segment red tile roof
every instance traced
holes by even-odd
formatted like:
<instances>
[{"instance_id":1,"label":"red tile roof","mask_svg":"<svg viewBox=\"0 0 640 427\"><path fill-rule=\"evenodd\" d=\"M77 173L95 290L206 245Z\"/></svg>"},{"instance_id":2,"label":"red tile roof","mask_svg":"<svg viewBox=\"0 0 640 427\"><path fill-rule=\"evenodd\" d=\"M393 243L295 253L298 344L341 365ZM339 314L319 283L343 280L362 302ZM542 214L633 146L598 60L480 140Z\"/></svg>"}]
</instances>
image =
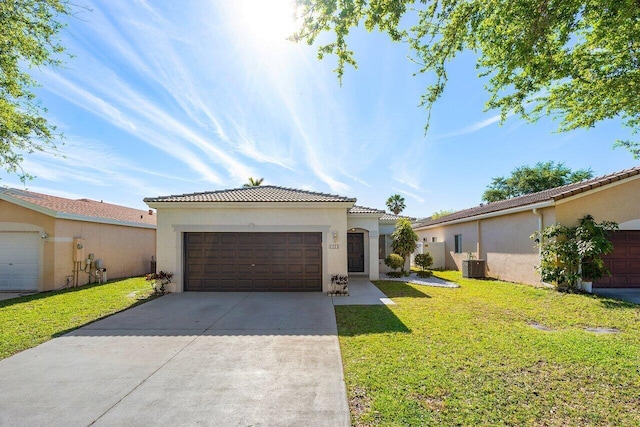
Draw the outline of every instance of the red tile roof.
<instances>
[{"instance_id":1,"label":"red tile roof","mask_svg":"<svg viewBox=\"0 0 640 427\"><path fill-rule=\"evenodd\" d=\"M247 187L206 192L145 198L144 202L355 202L356 198L349 198L325 193L321 193L267 185L265 186Z\"/></svg>"},{"instance_id":2,"label":"red tile roof","mask_svg":"<svg viewBox=\"0 0 640 427\"><path fill-rule=\"evenodd\" d=\"M75 200L12 188L0 189L0 199L27 207L55 217L88 221L112 223L122 223L122 225L143 226L156 226L156 214L150 215L148 211L142 210L86 199L79 199Z\"/></svg>"},{"instance_id":3,"label":"red tile roof","mask_svg":"<svg viewBox=\"0 0 640 427\"><path fill-rule=\"evenodd\" d=\"M638 175L640 175L640 166L576 183L566 185L522 196L496 202L489 203L463 210L432 220L429 218L418 223L414 224L414 228L418 228L451 222L481 215L534 204L549 201L556 201L600 187L625 179Z\"/></svg>"}]
</instances>

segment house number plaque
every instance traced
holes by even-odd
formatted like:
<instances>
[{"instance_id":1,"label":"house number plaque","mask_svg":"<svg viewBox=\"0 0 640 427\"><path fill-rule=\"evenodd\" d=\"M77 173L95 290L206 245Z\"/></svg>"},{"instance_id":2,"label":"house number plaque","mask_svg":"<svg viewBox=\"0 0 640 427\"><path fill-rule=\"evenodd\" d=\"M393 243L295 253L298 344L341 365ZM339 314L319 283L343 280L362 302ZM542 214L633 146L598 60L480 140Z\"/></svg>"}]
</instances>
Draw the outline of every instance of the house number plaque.
<instances>
[{"instance_id":1,"label":"house number plaque","mask_svg":"<svg viewBox=\"0 0 640 427\"><path fill-rule=\"evenodd\" d=\"M339 249L339 244L329 244L329 249Z\"/></svg>"}]
</instances>

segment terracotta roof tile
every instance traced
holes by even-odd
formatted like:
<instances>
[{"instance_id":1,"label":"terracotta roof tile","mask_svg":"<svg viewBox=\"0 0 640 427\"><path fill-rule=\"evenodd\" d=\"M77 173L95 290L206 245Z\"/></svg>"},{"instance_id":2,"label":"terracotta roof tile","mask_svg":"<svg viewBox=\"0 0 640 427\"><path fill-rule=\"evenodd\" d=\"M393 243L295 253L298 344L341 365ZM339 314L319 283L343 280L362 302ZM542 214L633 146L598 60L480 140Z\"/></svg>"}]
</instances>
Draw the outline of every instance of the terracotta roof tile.
<instances>
[{"instance_id":1,"label":"terracotta roof tile","mask_svg":"<svg viewBox=\"0 0 640 427\"><path fill-rule=\"evenodd\" d=\"M446 223L452 221L475 217L476 216L500 211L534 204L547 201L556 201L618 181L640 174L640 166L633 168L602 176L580 182L567 185L501 201L483 204L475 207L463 210L432 220L428 218L424 221L415 224L414 228L429 226Z\"/></svg>"},{"instance_id":2,"label":"terracotta roof tile","mask_svg":"<svg viewBox=\"0 0 640 427\"><path fill-rule=\"evenodd\" d=\"M26 204L47 209L56 213L61 213L91 218L98 220L106 220L136 224L145 225L156 225L156 215L149 215L148 211L135 209L127 207L86 199L79 199L75 200L17 189L11 188L0 189L0 193L5 196L7 200L16 199L26 203Z\"/></svg>"},{"instance_id":3,"label":"terracotta roof tile","mask_svg":"<svg viewBox=\"0 0 640 427\"><path fill-rule=\"evenodd\" d=\"M145 198L144 202L355 202L356 198L349 198L330 194L313 192L275 186L258 186L251 187L187 194Z\"/></svg>"}]
</instances>

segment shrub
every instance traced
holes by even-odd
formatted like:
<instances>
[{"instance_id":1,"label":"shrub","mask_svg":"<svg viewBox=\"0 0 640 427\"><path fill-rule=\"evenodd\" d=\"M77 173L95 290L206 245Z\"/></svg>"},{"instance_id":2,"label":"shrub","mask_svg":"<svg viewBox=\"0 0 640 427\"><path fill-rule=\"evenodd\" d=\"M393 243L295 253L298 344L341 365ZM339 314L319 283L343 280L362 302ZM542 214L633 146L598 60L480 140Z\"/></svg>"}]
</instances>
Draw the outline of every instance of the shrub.
<instances>
[{"instance_id":1,"label":"shrub","mask_svg":"<svg viewBox=\"0 0 640 427\"><path fill-rule=\"evenodd\" d=\"M396 270L404 266L404 262L405 262L403 257L395 253L392 253L387 256L384 261L385 265L394 270Z\"/></svg>"},{"instance_id":2,"label":"shrub","mask_svg":"<svg viewBox=\"0 0 640 427\"><path fill-rule=\"evenodd\" d=\"M421 278L427 278L432 276L434 274L429 270L425 270L417 272L417 276Z\"/></svg>"},{"instance_id":3,"label":"shrub","mask_svg":"<svg viewBox=\"0 0 640 427\"><path fill-rule=\"evenodd\" d=\"M429 269L433 263L433 259L430 253L426 252L428 253L419 254L415 255L415 259L414 261L416 265L420 267L423 272Z\"/></svg>"},{"instance_id":4,"label":"shrub","mask_svg":"<svg viewBox=\"0 0 640 427\"><path fill-rule=\"evenodd\" d=\"M403 273L401 272L395 271L391 271L386 273L387 276L393 278L399 278L403 277Z\"/></svg>"}]
</instances>

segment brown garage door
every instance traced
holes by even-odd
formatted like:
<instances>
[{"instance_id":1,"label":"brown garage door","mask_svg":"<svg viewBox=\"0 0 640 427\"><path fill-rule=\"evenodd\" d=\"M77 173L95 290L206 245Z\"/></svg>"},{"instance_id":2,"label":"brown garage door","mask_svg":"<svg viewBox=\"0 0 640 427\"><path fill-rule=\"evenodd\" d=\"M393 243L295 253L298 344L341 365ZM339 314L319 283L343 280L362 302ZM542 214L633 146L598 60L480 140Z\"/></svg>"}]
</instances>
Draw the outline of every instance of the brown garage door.
<instances>
[{"instance_id":1,"label":"brown garage door","mask_svg":"<svg viewBox=\"0 0 640 427\"><path fill-rule=\"evenodd\" d=\"M184 291L322 291L322 233L277 232L279 233L184 233Z\"/></svg>"},{"instance_id":2,"label":"brown garage door","mask_svg":"<svg viewBox=\"0 0 640 427\"><path fill-rule=\"evenodd\" d=\"M611 255L602 256L606 266L611 273L611 277L606 276L593 283L593 287L602 288L640 288L640 231L632 231L627 230L614 232L610 236L615 249Z\"/></svg>"}]
</instances>

